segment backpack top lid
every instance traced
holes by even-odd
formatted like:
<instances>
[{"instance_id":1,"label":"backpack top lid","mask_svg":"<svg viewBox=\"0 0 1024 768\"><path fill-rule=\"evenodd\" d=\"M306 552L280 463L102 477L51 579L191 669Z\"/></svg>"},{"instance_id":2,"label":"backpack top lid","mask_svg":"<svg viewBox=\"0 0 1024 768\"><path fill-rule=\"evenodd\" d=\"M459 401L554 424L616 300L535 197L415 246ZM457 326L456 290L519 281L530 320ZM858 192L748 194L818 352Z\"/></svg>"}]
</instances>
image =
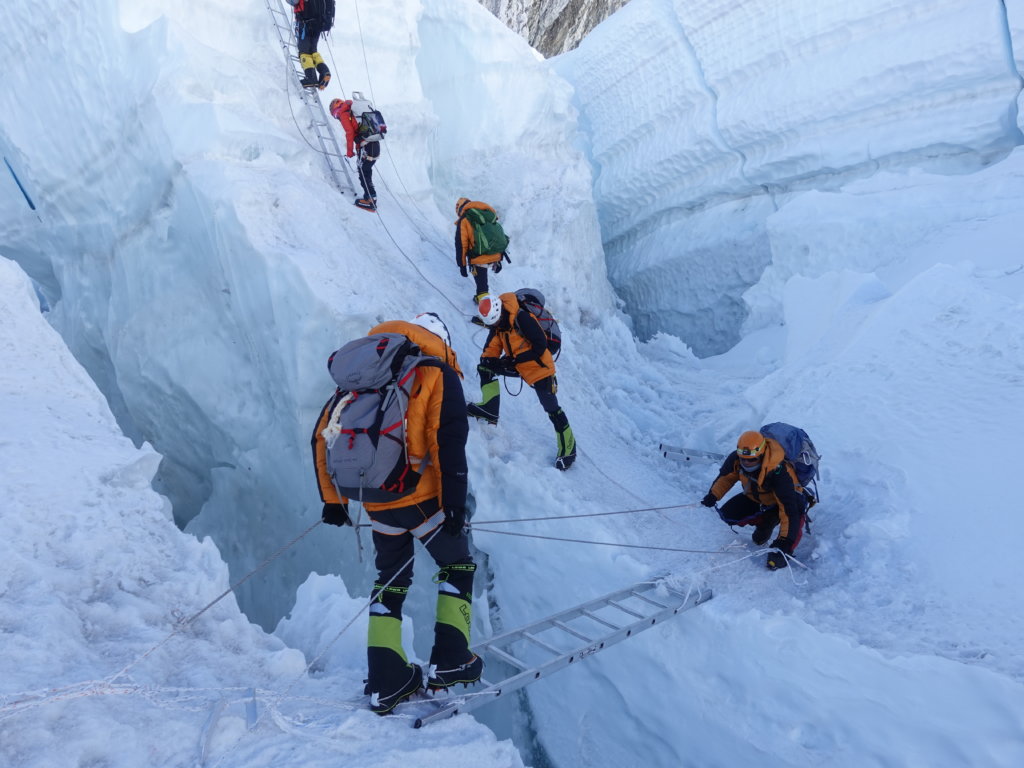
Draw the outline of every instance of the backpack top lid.
<instances>
[{"instance_id":1,"label":"backpack top lid","mask_svg":"<svg viewBox=\"0 0 1024 768\"><path fill-rule=\"evenodd\" d=\"M332 354L328 361L328 368L338 387L345 391L355 391L381 388L393 380L400 372L407 357L419 354L419 348L401 334L381 333L353 340Z\"/></svg>"},{"instance_id":2,"label":"backpack top lid","mask_svg":"<svg viewBox=\"0 0 1024 768\"><path fill-rule=\"evenodd\" d=\"M366 99L360 91L353 91L351 99L352 103L352 111L354 115L358 116L366 112L374 111L374 108L370 100Z\"/></svg>"},{"instance_id":3,"label":"backpack top lid","mask_svg":"<svg viewBox=\"0 0 1024 768\"><path fill-rule=\"evenodd\" d=\"M543 308L546 302L545 298L542 292L537 289L529 288L522 288L515 291L515 294L518 300L522 303L533 301Z\"/></svg>"},{"instance_id":4,"label":"backpack top lid","mask_svg":"<svg viewBox=\"0 0 1024 768\"><path fill-rule=\"evenodd\" d=\"M801 428L782 422L774 422L763 426L759 430L761 434L778 442L784 450L786 459L793 464L798 478L802 484L806 484L819 476L818 464L821 459L813 443L807 433Z\"/></svg>"}]
</instances>

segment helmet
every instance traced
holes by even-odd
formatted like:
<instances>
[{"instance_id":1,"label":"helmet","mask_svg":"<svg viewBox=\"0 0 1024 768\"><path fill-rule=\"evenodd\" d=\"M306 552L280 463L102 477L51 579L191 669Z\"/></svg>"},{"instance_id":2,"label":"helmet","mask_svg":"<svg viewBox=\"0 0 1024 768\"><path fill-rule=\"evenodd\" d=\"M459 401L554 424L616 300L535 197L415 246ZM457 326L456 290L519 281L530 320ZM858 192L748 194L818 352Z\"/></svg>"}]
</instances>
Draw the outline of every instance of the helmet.
<instances>
[{"instance_id":1,"label":"helmet","mask_svg":"<svg viewBox=\"0 0 1024 768\"><path fill-rule=\"evenodd\" d=\"M493 294L489 293L481 297L478 306L478 315L486 326L491 326L497 323L501 316L502 308L502 304L500 298Z\"/></svg>"},{"instance_id":2,"label":"helmet","mask_svg":"<svg viewBox=\"0 0 1024 768\"><path fill-rule=\"evenodd\" d=\"M737 454L742 467L747 470L754 470L760 467L767 445L767 439L758 431L746 431L740 435L737 444Z\"/></svg>"},{"instance_id":3,"label":"helmet","mask_svg":"<svg viewBox=\"0 0 1024 768\"><path fill-rule=\"evenodd\" d=\"M446 326L437 314L432 312L425 312L415 316L410 322L423 328L429 331L440 338L447 346L451 347L451 339L450 334Z\"/></svg>"},{"instance_id":4,"label":"helmet","mask_svg":"<svg viewBox=\"0 0 1024 768\"><path fill-rule=\"evenodd\" d=\"M455 208L457 215L461 214L461 210L464 205L470 202L469 198L461 197L457 200Z\"/></svg>"},{"instance_id":5,"label":"helmet","mask_svg":"<svg viewBox=\"0 0 1024 768\"><path fill-rule=\"evenodd\" d=\"M329 106L329 110L332 115L340 108L343 102L340 98L336 98L331 101Z\"/></svg>"}]
</instances>

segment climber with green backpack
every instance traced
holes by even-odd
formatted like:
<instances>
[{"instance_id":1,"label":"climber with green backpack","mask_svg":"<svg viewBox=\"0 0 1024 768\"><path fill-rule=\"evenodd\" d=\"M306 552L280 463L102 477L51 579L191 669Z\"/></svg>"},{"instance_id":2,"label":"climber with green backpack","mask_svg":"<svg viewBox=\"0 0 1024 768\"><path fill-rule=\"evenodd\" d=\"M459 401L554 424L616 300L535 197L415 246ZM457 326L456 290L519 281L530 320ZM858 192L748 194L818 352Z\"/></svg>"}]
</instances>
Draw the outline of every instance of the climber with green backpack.
<instances>
[{"instance_id":1,"label":"climber with green backpack","mask_svg":"<svg viewBox=\"0 0 1024 768\"><path fill-rule=\"evenodd\" d=\"M463 277L473 275L476 284L475 303L488 293L488 269L493 270L497 274L502 269L502 261L510 261L507 252L509 238L502 228L495 210L488 204L462 197L456 202L455 260Z\"/></svg>"}]
</instances>

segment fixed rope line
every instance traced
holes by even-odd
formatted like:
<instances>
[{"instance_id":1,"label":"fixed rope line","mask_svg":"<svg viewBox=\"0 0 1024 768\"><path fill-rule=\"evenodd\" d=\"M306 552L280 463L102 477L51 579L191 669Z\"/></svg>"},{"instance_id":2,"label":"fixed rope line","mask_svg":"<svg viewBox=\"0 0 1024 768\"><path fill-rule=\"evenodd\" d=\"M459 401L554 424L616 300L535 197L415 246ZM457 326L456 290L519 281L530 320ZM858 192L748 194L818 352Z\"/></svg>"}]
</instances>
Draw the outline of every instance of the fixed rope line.
<instances>
[{"instance_id":1,"label":"fixed rope line","mask_svg":"<svg viewBox=\"0 0 1024 768\"><path fill-rule=\"evenodd\" d=\"M229 587L213 600L190 617L177 622L175 628L161 641L131 662L114 675L106 679L107 685L111 685L117 680L191 625L208 610L225 597L233 592L240 586L265 567L280 556L284 552L310 533L313 529L323 523L319 520L289 542L278 549L255 568Z\"/></svg>"},{"instance_id":2,"label":"fixed rope line","mask_svg":"<svg viewBox=\"0 0 1024 768\"><path fill-rule=\"evenodd\" d=\"M548 536L489 529L474 528L475 532L514 536L564 542L637 549L676 552L704 554L724 554L719 550L702 550L655 546L627 544L615 542L607 542Z\"/></svg>"},{"instance_id":3,"label":"fixed rope line","mask_svg":"<svg viewBox=\"0 0 1024 768\"><path fill-rule=\"evenodd\" d=\"M307 664L303 671L296 677L280 695L283 698L288 697L289 692L303 679L308 675L310 670L350 628L354 623L377 599L391 584L411 566L415 559L415 553L406 561L387 582L371 593L370 597L331 640L327 643L317 656ZM244 738L247 732L255 731L271 707L264 707L255 721L221 756L212 768L217 768L229 754L235 750ZM422 542L425 548L442 529L444 523L440 523Z\"/></svg>"},{"instance_id":4,"label":"fixed rope line","mask_svg":"<svg viewBox=\"0 0 1024 768\"><path fill-rule=\"evenodd\" d=\"M492 520L476 521L475 525L485 525L509 523L557 520L627 514L687 508L695 508L700 505L695 504L684 504L615 511L551 516L498 520Z\"/></svg>"}]
</instances>

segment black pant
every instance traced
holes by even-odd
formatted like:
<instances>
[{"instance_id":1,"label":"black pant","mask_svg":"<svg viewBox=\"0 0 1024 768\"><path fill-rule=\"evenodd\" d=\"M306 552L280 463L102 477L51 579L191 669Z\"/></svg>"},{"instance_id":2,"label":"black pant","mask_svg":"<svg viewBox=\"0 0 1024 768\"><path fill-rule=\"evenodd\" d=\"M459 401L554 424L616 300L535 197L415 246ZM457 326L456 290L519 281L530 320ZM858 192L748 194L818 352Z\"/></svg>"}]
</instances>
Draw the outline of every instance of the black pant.
<instances>
[{"instance_id":1,"label":"black pant","mask_svg":"<svg viewBox=\"0 0 1024 768\"><path fill-rule=\"evenodd\" d=\"M304 54L311 55L317 52L318 41L321 35L321 30L318 23L312 22L306 22L298 21L295 28L298 54Z\"/></svg>"},{"instance_id":2,"label":"black pant","mask_svg":"<svg viewBox=\"0 0 1024 768\"><path fill-rule=\"evenodd\" d=\"M372 520L394 528L405 529L405 534L386 534L373 530L373 541L376 552L375 564L378 570L378 585L386 584L394 577L391 587L408 587L412 582L413 575L414 537L410 531L420 525L439 510L438 500L434 499L417 505L369 513ZM460 563L471 562L467 535L463 532L456 537L439 528L426 532L421 539L428 552L439 567Z\"/></svg>"},{"instance_id":3,"label":"black pant","mask_svg":"<svg viewBox=\"0 0 1024 768\"><path fill-rule=\"evenodd\" d=\"M477 295L489 293L488 280L489 265L483 265L470 265L470 270L473 276L476 286L476 291Z\"/></svg>"},{"instance_id":4,"label":"black pant","mask_svg":"<svg viewBox=\"0 0 1024 768\"><path fill-rule=\"evenodd\" d=\"M557 382L555 376L553 375L538 381L532 386L544 410L549 414L555 413L559 410L559 406L556 394L557 392Z\"/></svg>"},{"instance_id":5,"label":"black pant","mask_svg":"<svg viewBox=\"0 0 1024 768\"><path fill-rule=\"evenodd\" d=\"M376 194L372 179L373 173L373 166L380 154L380 143L376 141L366 143L360 150L360 156L359 175L364 199L376 199Z\"/></svg>"}]
</instances>

